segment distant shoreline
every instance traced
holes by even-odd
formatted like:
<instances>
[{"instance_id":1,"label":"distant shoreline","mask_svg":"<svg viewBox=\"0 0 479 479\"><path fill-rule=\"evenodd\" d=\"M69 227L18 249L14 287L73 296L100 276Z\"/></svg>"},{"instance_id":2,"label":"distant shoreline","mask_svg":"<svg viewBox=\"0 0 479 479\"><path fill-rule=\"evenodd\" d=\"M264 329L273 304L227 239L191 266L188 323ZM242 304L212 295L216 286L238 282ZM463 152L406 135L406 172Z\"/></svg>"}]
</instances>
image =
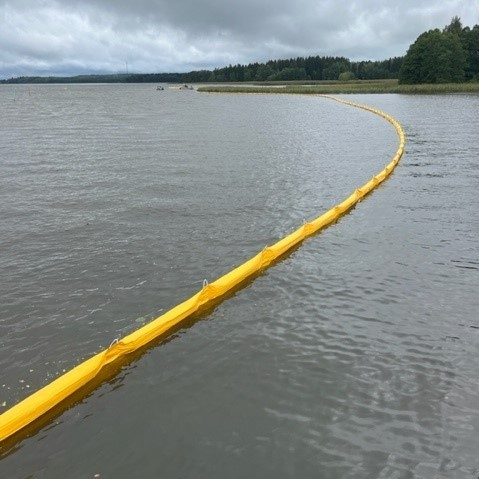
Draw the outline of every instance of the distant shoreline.
<instances>
[{"instance_id":1,"label":"distant shoreline","mask_svg":"<svg viewBox=\"0 0 479 479\"><path fill-rule=\"evenodd\" d=\"M23 76L0 80L0 84L81 84L104 83L119 83L123 84L134 83L182 83L184 73L149 73L147 74L94 74L70 76Z\"/></svg>"},{"instance_id":2,"label":"distant shoreline","mask_svg":"<svg viewBox=\"0 0 479 479\"><path fill-rule=\"evenodd\" d=\"M479 93L479 82L422 84L399 84L397 79L386 79L382 80L357 80L345 81L333 80L276 82L272 81L256 82L224 82L220 83L188 82L195 85L198 92L223 93L262 93L297 94L380 94L384 93L413 94L470 93ZM167 83L175 85L184 84L170 74L169 78L158 79L146 74L143 81L126 81L116 76L114 80L104 76L102 81L98 78L93 81L94 76L87 76L85 81L81 81L81 77L76 77L73 82L72 78L60 77L53 77L43 78L39 82L37 77L24 77L7 80L0 80L0 85L53 85L80 84L84 85L93 84L149 84Z\"/></svg>"}]
</instances>

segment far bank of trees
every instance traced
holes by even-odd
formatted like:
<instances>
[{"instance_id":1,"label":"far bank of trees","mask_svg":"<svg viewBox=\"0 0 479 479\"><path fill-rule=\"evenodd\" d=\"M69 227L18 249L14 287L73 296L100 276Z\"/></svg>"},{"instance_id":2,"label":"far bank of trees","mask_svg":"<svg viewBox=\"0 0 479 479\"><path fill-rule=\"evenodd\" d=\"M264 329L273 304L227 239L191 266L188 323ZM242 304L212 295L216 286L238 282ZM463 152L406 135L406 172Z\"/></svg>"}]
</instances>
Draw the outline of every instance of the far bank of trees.
<instances>
[{"instance_id":1,"label":"far bank of trees","mask_svg":"<svg viewBox=\"0 0 479 479\"><path fill-rule=\"evenodd\" d=\"M399 73L399 82L403 84L436 83L455 83L467 81L479 81L479 25L474 25L473 28L463 27L459 17L454 17L449 25L442 30L436 29L425 32L418 37L408 50Z\"/></svg>"},{"instance_id":2,"label":"far bank of trees","mask_svg":"<svg viewBox=\"0 0 479 479\"><path fill-rule=\"evenodd\" d=\"M362 80L398 78L400 68L404 57L397 57L382 61L365 61L353 62L344 57L329 57L311 56L309 57L300 57L282 60L271 60L265 63L251 63L247 65L231 65L211 71L206 70L187 72L183 77L183 82L248 82L281 81L345 80L358 79Z\"/></svg>"},{"instance_id":3,"label":"far bank of trees","mask_svg":"<svg viewBox=\"0 0 479 479\"><path fill-rule=\"evenodd\" d=\"M184 74L180 73L154 73L152 74L103 74L81 75L67 77L53 76L48 76L44 77L38 76L24 76L12 78L5 80L0 80L0 84L50 84L54 83L59 84L73 84L77 83L81 84L90 83L152 83L162 82L181 83Z\"/></svg>"}]
</instances>

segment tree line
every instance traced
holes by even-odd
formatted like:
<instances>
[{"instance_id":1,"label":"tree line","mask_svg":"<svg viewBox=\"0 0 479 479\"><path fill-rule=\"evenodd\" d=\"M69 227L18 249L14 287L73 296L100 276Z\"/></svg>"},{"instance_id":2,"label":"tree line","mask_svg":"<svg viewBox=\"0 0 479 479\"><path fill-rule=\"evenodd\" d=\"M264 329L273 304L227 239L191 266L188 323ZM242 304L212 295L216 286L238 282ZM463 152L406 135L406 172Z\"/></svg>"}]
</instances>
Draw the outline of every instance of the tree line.
<instances>
[{"instance_id":1,"label":"tree line","mask_svg":"<svg viewBox=\"0 0 479 479\"><path fill-rule=\"evenodd\" d=\"M452 18L451 23L443 28L443 30L435 29L422 33L409 48L404 59L399 75L399 82L403 84L436 83L457 83L467 81L479 81L479 25L475 25L471 28L463 26L458 16Z\"/></svg>"},{"instance_id":2,"label":"tree line","mask_svg":"<svg viewBox=\"0 0 479 479\"><path fill-rule=\"evenodd\" d=\"M5 80L0 80L0 83L15 84L36 83L34 84L62 83L68 84L75 83L178 83L182 82L184 74L180 73L150 73L146 74L103 74L81 75L67 77L51 76L44 77L40 76L24 76L12 78Z\"/></svg>"},{"instance_id":3,"label":"tree line","mask_svg":"<svg viewBox=\"0 0 479 479\"><path fill-rule=\"evenodd\" d=\"M311 56L280 60L271 60L265 63L251 63L247 65L230 65L226 67L209 70L192 71L187 73L140 73L104 75L81 75L70 77L57 77L23 76L0 81L0 83L144 83L148 82L153 83L159 82L180 83L237 82L294 81L337 80L350 80L355 79L364 80L394 78L398 77L403 58L397 57L382 61L363 61L353 62L344 57L330 57Z\"/></svg>"},{"instance_id":4,"label":"tree line","mask_svg":"<svg viewBox=\"0 0 479 479\"><path fill-rule=\"evenodd\" d=\"M271 60L265 63L251 63L247 65L238 64L216 69L212 71L207 70L193 71L183 75L183 82L253 82L276 81L306 81L329 80L349 80L356 79L363 80L397 78L403 60L401 56L382 61L361 61L353 62L346 57L316 56L277 60Z\"/></svg>"}]
</instances>

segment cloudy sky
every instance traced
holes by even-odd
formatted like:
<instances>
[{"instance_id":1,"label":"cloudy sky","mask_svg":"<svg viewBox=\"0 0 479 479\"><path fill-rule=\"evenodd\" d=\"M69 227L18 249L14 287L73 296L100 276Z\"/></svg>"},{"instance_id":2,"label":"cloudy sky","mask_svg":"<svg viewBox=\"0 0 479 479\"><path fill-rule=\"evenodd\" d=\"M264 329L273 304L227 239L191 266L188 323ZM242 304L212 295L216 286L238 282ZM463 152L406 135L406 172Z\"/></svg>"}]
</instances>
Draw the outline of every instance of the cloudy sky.
<instances>
[{"instance_id":1,"label":"cloudy sky","mask_svg":"<svg viewBox=\"0 0 479 479\"><path fill-rule=\"evenodd\" d=\"M479 0L185 0L0 0L0 78L24 75L68 75L84 73L153 72L181 72L290 57L316 55L345 56L353 60L380 59L403 55L419 34L431 28L442 28L457 14L465 26L479 24Z\"/></svg>"}]
</instances>

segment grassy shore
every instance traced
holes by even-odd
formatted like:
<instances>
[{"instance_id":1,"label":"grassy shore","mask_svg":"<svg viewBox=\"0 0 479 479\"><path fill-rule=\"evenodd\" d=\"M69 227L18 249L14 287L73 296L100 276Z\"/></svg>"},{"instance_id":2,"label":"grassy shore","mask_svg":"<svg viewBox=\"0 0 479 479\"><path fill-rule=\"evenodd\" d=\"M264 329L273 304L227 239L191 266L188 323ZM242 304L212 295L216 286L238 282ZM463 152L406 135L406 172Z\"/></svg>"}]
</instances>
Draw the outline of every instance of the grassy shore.
<instances>
[{"instance_id":1,"label":"grassy shore","mask_svg":"<svg viewBox=\"0 0 479 479\"><path fill-rule=\"evenodd\" d=\"M344 94L361 93L365 94L374 93L430 94L441 93L479 93L479 82L469 83L434 84L401 85L395 80L376 80L374 81L328 82L317 82L313 84L286 84L282 83L274 84L269 83L264 85L254 84L214 85L209 86L204 85L198 88L198 91L204 92L225 93L274 93L297 94Z\"/></svg>"}]
</instances>

